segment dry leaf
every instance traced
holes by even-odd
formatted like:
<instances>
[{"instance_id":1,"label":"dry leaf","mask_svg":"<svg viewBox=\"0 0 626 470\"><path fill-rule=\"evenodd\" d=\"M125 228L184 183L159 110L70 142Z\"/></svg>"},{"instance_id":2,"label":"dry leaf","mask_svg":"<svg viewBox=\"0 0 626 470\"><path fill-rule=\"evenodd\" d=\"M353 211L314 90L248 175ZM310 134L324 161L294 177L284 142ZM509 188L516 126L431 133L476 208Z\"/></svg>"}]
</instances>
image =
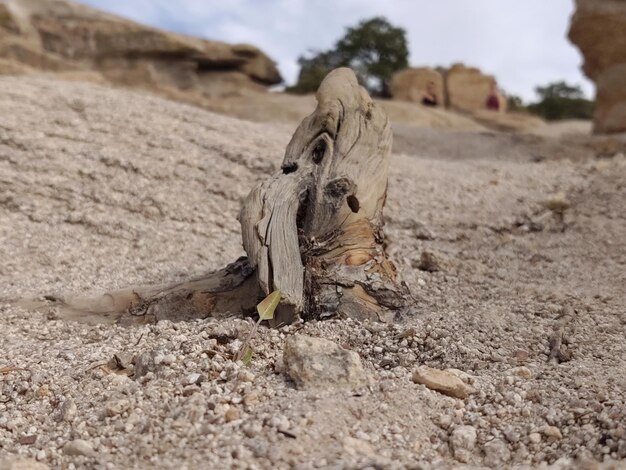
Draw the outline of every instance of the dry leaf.
<instances>
[{"instance_id":1,"label":"dry leaf","mask_svg":"<svg viewBox=\"0 0 626 470\"><path fill-rule=\"evenodd\" d=\"M275 310L279 303L281 299L281 290L276 290L271 293L261 302L257 305L257 309L259 316L261 320L270 320L273 318Z\"/></svg>"},{"instance_id":2,"label":"dry leaf","mask_svg":"<svg viewBox=\"0 0 626 470\"><path fill-rule=\"evenodd\" d=\"M245 350L242 357L242 362L246 367L250 367L252 363L252 357L253 353L252 348L248 346Z\"/></svg>"},{"instance_id":3,"label":"dry leaf","mask_svg":"<svg viewBox=\"0 0 626 470\"><path fill-rule=\"evenodd\" d=\"M259 319L255 324L248 335L242 346L234 358L237 360L241 360L247 366L251 365L252 351L249 345L257 330L261 322L265 320L270 320L273 318L275 310L279 303L281 298L281 290L276 290L271 293L262 301L257 306L257 310L259 315Z\"/></svg>"}]
</instances>

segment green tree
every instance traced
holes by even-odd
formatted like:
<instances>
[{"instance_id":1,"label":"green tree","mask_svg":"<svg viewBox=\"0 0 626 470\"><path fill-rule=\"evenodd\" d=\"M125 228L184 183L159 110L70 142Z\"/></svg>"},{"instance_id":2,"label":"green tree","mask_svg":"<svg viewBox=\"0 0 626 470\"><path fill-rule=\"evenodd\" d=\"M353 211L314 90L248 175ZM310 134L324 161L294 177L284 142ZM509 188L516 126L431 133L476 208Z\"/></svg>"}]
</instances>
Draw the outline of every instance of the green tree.
<instances>
[{"instance_id":1,"label":"green tree","mask_svg":"<svg viewBox=\"0 0 626 470\"><path fill-rule=\"evenodd\" d=\"M314 53L311 57L302 56L297 60L300 67L300 71L297 83L294 86L287 88L287 91L298 93L312 93L316 91L324 77L332 70L342 65L335 54L331 51Z\"/></svg>"},{"instance_id":2,"label":"green tree","mask_svg":"<svg viewBox=\"0 0 626 470\"><path fill-rule=\"evenodd\" d=\"M579 85L570 85L562 81L551 83L545 86L539 86L534 89L539 97L539 101L531 104L526 108L531 112L547 120L576 119L591 119L593 115L594 102L584 98L584 94Z\"/></svg>"},{"instance_id":3,"label":"green tree","mask_svg":"<svg viewBox=\"0 0 626 470\"><path fill-rule=\"evenodd\" d=\"M583 92L579 85L569 85L563 81L551 83L545 86L537 86L535 89L541 100L549 98L578 99L584 98Z\"/></svg>"},{"instance_id":4,"label":"green tree","mask_svg":"<svg viewBox=\"0 0 626 470\"><path fill-rule=\"evenodd\" d=\"M345 35L329 51L315 52L308 56L301 56L298 61L301 68L297 83L287 90L299 93L306 93L315 92L325 75L334 68L343 66L352 68L361 84L366 87L371 94L388 96L389 82L393 73L408 66L408 48L405 29L392 26L384 17L377 17L362 21L355 27L347 28Z\"/></svg>"},{"instance_id":5,"label":"green tree","mask_svg":"<svg viewBox=\"0 0 626 470\"><path fill-rule=\"evenodd\" d=\"M526 109L521 98L519 96L513 95L508 95L507 98L507 109L508 111L517 112L522 112L526 111Z\"/></svg>"}]
</instances>

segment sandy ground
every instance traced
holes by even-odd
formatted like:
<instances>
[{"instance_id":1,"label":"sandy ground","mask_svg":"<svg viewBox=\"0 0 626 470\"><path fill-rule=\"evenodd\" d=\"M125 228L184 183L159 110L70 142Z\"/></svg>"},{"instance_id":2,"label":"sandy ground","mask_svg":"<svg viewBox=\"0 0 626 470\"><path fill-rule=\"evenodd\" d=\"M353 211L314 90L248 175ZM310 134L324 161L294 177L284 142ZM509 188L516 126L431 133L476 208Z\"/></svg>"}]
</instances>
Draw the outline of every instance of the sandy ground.
<instances>
[{"instance_id":1,"label":"sandy ground","mask_svg":"<svg viewBox=\"0 0 626 470\"><path fill-rule=\"evenodd\" d=\"M253 343L255 353L250 368L231 361L251 323L239 318L135 327L91 326L54 320L54 312L28 313L8 301L22 296L55 292L94 293L125 286L175 280L219 268L242 254L236 213L247 190L278 167L291 131L284 126L246 122L141 94L88 85L31 78L0 78L0 300L0 420L0 469L12 459L28 459L33 468L178 468L413 468L506 467L595 468L592 463L606 461L604 468L623 468L626 451L626 161L623 155L599 160L582 145L574 159L565 158L573 145L552 137L396 129L398 147L393 157L386 212L388 249L416 299L413 313L389 328L334 320L261 330ZM282 369L284 338L296 333L326 338L358 353L373 385L356 393L326 388L298 391ZM479 391L463 400L447 397L411 381L411 372L419 365L454 370ZM140 379L129 375L131 356L149 357L153 367ZM561 330L563 343L555 360L549 361L552 337ZM422 263L425 252L437 263Z\"/></svg>"}]
</instances>

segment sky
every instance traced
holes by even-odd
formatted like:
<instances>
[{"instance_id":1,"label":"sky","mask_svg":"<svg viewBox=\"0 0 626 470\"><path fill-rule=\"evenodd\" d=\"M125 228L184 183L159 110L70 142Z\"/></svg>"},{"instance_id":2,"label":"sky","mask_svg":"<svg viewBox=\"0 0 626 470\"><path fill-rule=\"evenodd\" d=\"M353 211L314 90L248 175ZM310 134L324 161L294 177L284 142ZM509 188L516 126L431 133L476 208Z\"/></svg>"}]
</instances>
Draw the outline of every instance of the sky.
<instances>
[{"instance_id":1,"label":"sky","mask_svg":"<svg viewBox=\"0 0 626 470\"><path fill-rule=\"evenodd\" d=\"M528 101L536 98L534 87L559 80L581 85L588 98L594 95L594 85L585 78L580 69L582 59L580 53L566 38L569 20L574 8L573 0L282 0L79 0L83 3L162 29L231 43L250 43L260 48L274 60L287 84L295 83L298 73L297 58L308 51L329 49L344 34L346 27L354 26L361 20L383 15L393 24L406 29L410 53L409 63L413 66L448 66L456 62L478 67L484 72L495 75L501 88Z\"/></svg>"}]
</instances>

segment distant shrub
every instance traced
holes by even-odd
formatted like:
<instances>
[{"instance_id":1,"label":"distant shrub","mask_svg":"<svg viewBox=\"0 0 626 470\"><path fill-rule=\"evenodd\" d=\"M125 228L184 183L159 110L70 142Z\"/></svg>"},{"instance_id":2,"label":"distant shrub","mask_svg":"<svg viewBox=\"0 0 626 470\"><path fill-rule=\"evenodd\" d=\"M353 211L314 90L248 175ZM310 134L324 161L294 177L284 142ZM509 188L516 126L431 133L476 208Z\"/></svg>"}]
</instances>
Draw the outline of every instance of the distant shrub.
<instances>
[{"instance_id":1,"label":"distant shrub","mask_svg":"<svg viewBox=\"0 0 626 470\"><path fill-rule=\"evenodd\" d=\"M335 68L343 66L352 68L361 84L372 94L385 96L389 96L389 82L393 73L408 66L408 48L405 29L392 26L384 17L376 17L369 20L361 21L356 27L348 28L343 38L339 40L331 50L314 53L310 57L302 56L297 60L301 68L297 83L286 90L295 93L308 93L315 92L326 74Z\"/></svg>"},{"instance_id":2,"label":"distant shrub","mask_svg":"<svg viewBox=\"0 0 626 470\"><path fill-rule=\"evenodd\" d=\"M526 108L528 111L549 121L567 119L591 119L593 116L594 106L594 102L585 98L581 88L577 85L569 85L563 81L558 81L535 89L540 99L538 102L529 104Z\"/></svg>"},{"instance_id":3,"label":"distant shrub","mask_svg":"<svg viewBox=\"0 0 626 470\"><path fill-rule=\"evenodd\" d=\"M527 111L526 107L524 105L522 100L519 96L513 95L508 95L507 98L507 109L508 111L517 112L523 112Z\"/></svg>"}]
</instances>

